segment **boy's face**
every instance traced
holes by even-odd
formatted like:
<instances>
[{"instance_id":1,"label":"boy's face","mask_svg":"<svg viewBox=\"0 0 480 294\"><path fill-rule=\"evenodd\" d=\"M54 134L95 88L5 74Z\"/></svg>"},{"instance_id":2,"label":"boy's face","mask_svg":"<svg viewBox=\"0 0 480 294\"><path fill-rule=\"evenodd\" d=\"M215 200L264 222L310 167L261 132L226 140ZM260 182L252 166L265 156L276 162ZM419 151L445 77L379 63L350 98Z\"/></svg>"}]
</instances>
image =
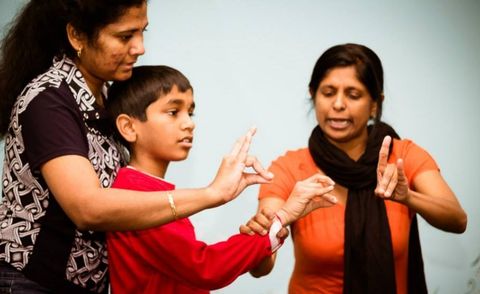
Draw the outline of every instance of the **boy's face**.
<instances>
[{"instance_id":1,"label":"boy's face","mask_svg":"<svg viewBox=\"0 0 480 294\"><path fill-rule=\"evenodd\" d=\"M147 120L143 122L139 120L135 120L135 130L137 134L136 140L133 144L133 149L132 158L136 163L140 163L147 169L157 169L163 166L165 169L170 161L178 161L183 160L187 157L193 142L193 131L195 127L192 117L195 107L191 90L181 93L175 85L169 94L159 98L147 107L146 112Z\"/></svg>"}]
</instances>

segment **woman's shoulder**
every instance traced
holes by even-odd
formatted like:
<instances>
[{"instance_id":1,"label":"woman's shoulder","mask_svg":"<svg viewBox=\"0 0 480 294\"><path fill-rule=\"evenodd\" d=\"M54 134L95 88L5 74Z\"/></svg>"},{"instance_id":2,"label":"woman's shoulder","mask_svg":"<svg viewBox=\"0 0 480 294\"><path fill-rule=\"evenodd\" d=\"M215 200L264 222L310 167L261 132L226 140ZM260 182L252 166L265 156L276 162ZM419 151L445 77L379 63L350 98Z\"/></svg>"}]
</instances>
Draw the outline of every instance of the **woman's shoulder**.
<instances>
[{"instance_id":1,"label":"woman's shoulder","mask_svg":"<svg viewBox=\"0 0 480 294\"><path fill-rule=\"evenodd\" d=\"M42 100L43 101L38 103L47 107L53 107L54 104L64 104L66 103L71 104L71 99L65 99L66 96L72 96L64 77L59 71L52 66L45 72L39 75L27 84L20 95L17 101L17 105L24 109L34 101Z\"/></svg>"},{"instance_id":2,"label":"woman's shoulder","mask_svg":"<svg viewBox=\"0 0 480 294\"><path fill-rule=\"evenodd\" d=\"M308 147L299 147L301 148L287 150L279 157L289 157L287 158L294 157L296 158L301 157L310 156L310 153Z\"/></svg>"},{"instance_id":3,"label":"woman's shoulder","mask_svg":"<svg viewBox=\"0 0 480 294\"><path fill-rule=\"evenodd\" d=\"M394 139L393 141L392 154L399 158L403 158L410 155L420 156L424 155L428 155L428 152L423 148L417 144L412 140L407 138L403 139Z\"/></svg>"},{"instance_id":4,"label":"woman's shoulder","mask_svg":"<svg viewBox=\"0 0 480 294\"><path fill-rule=\"evenodd\" d=\"M303 148L294 149L285 151L282 155L279 156L273 161L278 162L295 162L302 161L306 159L310 159L311 157L308 147L301 147Z\"/></svg>"},{"instance_id":5,"label":"woman's shoulder","mask_svg":"<svg viewBox=\"0 0 480 294\"><path fill-rule=\"evenodd\" d=\"M295 174L301 174L305 173L310 174L316 170L317 168L308 148L307 146L302 148L296 149L286 151L280 156L272 162L271 169L279 170L278 169L291 171L289 172Z\"/></svg>"},{"instance_id":6,"label":"woman's shoulder","mask_svg":"<svg viewBox=\"0 0 480 294\"><path fill-rule=\"evenodd\" d=\"M413 141L409 139L404 139L400 140L394 140L392 152L388 162L394 162L398 159L402 159L404 163L404 167L407 178L411 180L415 178L416 175L424 171L431 170L439 170L439 167L434 159L425 149L418 145Z\"/></svg>"}]
</instances>

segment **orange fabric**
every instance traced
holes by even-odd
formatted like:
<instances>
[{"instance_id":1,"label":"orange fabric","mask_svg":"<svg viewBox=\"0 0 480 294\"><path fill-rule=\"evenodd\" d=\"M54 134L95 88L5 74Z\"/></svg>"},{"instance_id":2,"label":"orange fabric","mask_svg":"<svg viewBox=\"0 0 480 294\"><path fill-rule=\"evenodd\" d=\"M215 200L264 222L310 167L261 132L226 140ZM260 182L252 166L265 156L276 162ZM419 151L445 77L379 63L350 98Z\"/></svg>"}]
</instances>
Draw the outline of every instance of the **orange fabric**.
<instances>
[{"instance_id":1,"label":"orange fabric","mask_svg":"<svg viewBox=\"0 0 480 294\"><path fill-rule=\"evenodd\" d=\"M294 244L295 265L289 286L289 293L301 294L306 293L342 293L343 284L344 228L345 205L338 204L329 208L318 209L296 222L292 226L292 236ZM261 185L259 198L276 197L287 199L296 182L308 178L318 170L307 148L290 151L273 162L269 169L275 176L272 184ZM397 294L407 293L408 237L412 214L406 206L392 201L386 201L386 206L392 238L395 266ZM430 155L424 150L409 140L394 140L394 145L389 161L394 162L401 157L404 161L405 172L410 184L417 174L429 170L438 170L438 166Z\"/></svg>"}]
</instances>

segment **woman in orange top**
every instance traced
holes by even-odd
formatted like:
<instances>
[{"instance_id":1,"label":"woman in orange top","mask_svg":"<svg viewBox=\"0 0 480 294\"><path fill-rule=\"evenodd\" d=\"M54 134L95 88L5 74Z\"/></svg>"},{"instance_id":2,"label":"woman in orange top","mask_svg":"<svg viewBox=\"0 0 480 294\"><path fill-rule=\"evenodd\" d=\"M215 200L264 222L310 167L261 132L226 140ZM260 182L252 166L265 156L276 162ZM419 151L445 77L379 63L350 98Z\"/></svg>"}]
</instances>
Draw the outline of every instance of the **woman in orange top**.
<instances>
[{"instance_id":1,"label":"woman in orange top","mask_svg":"<svg viewBox=\"0 0 480 294\"><path fill-rule=\"evenodd\" d=\"M410 140L400 139L392 128L381 121L383 94L383 71L380 59L371 49L359 44L345 44L332 47L322 54L315 65L309 86L318 124L313 130L307 148L288 152L273 162L269 170L276 176L271 184L262 185L260 189L259 213L240 229L243 233L259 232L271 223L262 213L266 209L275 211L292 195L308 192L312 174L326 174L337 183L332 193L338 200L337 204L314 211L296 222L291 226L295 257L295 265L289 286L289 293L427 293L416 219L417 213L433 226L449 232L462 233L466 230L467 218L456 197L442 177L434 160L427 152ZM274 265L274 256L251 272L256 277L268 274Z\"/></svg>"}]
</instances>

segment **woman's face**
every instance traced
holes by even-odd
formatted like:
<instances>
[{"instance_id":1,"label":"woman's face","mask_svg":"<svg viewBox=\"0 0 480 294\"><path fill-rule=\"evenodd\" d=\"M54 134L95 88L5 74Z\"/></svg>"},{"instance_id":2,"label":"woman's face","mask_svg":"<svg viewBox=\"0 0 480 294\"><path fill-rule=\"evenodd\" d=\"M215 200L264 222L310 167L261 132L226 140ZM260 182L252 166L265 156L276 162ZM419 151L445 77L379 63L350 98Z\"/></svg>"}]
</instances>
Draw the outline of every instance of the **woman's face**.
<instances>
[{"instance_id":1,"label":"woman's face","mask_svg":"<svg viewBox=\"0 0 480 294\"><path fill-rule=\"evenodd\" d=\"M132 73L132 69L139 56L143 55L145 51L143 41L143 33L148 23L147 14L147 4L145 3L138 7L132 7L126 10L124 15L121 16L117 21L106 26L99 31L98 37L92 45L85 40L82 40L82 49L80 57L77 61L77 65L90 86L97 87L107 81L128 79Z\"/></svg>"},{"instance_id":2,"label":"woman's face","mask_svg":"<svg viewBox=\"0 0 480 294\"><path fill-rule=\"evenodd\" d=\"M356 144L364 145L368 139L367 124L370 117L375 115L377 104L372 99L366 88L357 78L354 66L340 67L331 69L320 83L316 93L312 93L314 99L316 116L318 123L328 140L337 146Z\"/></svg>"}]
</instances>

